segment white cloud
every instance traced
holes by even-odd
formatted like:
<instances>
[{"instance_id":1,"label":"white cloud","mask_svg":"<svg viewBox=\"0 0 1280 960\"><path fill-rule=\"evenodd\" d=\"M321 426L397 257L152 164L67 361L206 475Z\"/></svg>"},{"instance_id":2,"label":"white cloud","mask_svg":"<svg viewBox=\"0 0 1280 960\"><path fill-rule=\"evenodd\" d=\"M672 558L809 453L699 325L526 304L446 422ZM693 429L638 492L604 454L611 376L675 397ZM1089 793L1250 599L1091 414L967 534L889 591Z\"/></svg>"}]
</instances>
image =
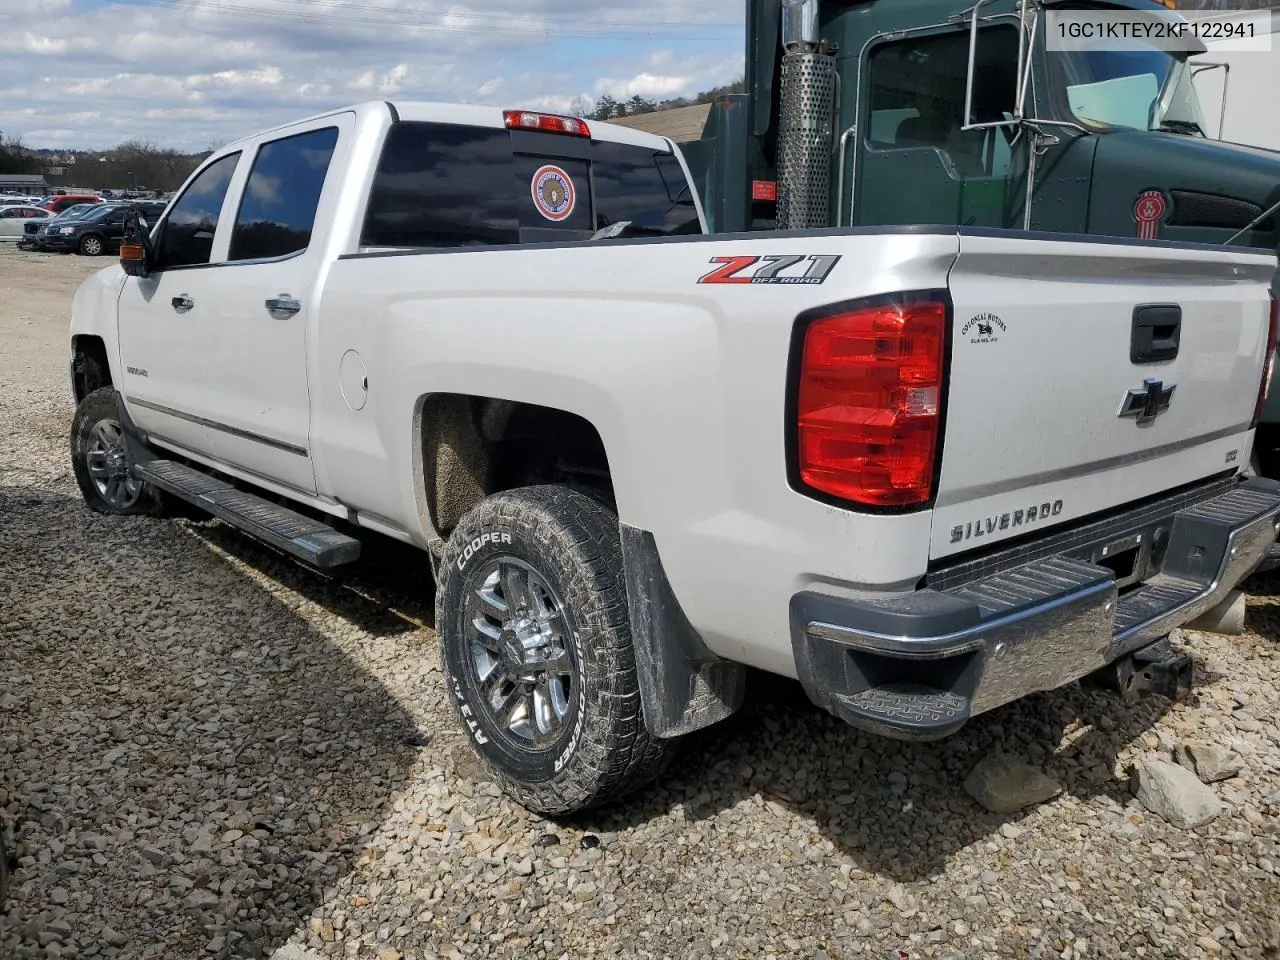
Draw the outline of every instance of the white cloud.
<instances>
[{"instance_id":1,"label":"white cloud","mask_svg":"<svg viewBox=\"0 0 1280 960\"><path fill-rule=\"evenodd\" d=\"M194 151L357 99L375 98L482 102L570 112L601 95L664 97L692 94L741 74L742 0L704 0L694 10L681 0L655 0L644 7L622 0L448 0L429 5L420 0L332 0L308 5L291 0L235 0L233 16L224 0L184 0L183 4L87 0L0 0L0 130L33 146L107 148L130 136Z\"/></svg>"},{"instance_id":2,"label":"white cloud","mask_svg":"<svg viewBox=\"0 0 1280 960\"><path fill-rule=\"evenodd\" d=\"M660 97L671 97L688 88L690 78L686 76L664 76L647 73L641 73L627 80L603 78L596 83L596 91L602 94L606 93L616 98L627 99L637 95L651 98Z\"/></svg>"},{"instance_id":3,"label":"white cloud","mask_svg":"<svg viewBox=\"0 0 1280 960\"><path fill-rule=\"evenodd\" d=\"M386 96L391 96L404 90L410 73L408 66L404 62L395 66L382 77L378 87L379 94Z\"/></svg>"}]
</instances>

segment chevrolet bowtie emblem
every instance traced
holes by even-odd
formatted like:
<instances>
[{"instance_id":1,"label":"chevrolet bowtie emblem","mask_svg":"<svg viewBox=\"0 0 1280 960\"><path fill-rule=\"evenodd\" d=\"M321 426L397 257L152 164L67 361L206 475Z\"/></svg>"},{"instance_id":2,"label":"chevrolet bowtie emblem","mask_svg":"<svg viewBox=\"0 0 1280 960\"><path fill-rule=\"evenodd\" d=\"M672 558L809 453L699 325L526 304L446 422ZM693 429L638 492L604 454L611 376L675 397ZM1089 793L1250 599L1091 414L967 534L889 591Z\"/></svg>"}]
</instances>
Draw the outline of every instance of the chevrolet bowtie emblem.
<instances>
[{"instance_id":1,"label":"chevrolet bowtie emblem","mask_svg":"<svg viewBox=\"0 0 1280 960\"><path fill-rule=\"evenodd\" d=\"M1123 418L1135 418L1140 425L1150 423L1169 408L1177 385L1165 386L1161 380L1146 379L1142 388L1129 390L1118 415Z\"/></svg>"}]
</instances>

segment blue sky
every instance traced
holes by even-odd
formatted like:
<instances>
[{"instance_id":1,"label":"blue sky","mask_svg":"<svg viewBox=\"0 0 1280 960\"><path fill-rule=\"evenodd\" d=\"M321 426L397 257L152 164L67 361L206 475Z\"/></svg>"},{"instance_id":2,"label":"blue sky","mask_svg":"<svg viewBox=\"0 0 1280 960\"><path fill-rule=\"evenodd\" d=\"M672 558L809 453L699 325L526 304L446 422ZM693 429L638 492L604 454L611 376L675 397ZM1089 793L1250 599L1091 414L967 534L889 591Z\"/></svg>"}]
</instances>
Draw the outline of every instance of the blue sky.
<instances>
[{"instance_id":1,"label":"blue sky","mask_svg":"<svg viewBox=\"0 0 1280 960\"><path fill-rule=\"evenodd\" d=\"M689 94L735 78L742 70L744 0L656 0L642 5L621 0L319 0L0 0L0 130L35 147L107 148L127 139L144 139L161 146L199 150L290 119L368 98L436 99L567 111L606 92L622 99L637 93L658 99Z\"/></svg>"}]
</instances>

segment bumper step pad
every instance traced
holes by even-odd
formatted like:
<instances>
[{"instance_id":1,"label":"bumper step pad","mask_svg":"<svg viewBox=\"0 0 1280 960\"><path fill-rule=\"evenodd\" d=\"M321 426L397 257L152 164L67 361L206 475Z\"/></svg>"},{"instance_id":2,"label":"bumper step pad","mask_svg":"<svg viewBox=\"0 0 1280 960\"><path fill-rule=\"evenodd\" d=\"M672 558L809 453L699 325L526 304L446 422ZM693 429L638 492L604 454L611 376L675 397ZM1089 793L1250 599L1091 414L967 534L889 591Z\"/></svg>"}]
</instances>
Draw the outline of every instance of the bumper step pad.
<instances>
[{"instance_id":1,"label":"bumper step pad","mask_svg":"<svg viewBox=\"0 0 1280 960\"><path fill-rule=\"evenodd\" d=\"M225 482L183 464L166 460L152 460L133 467L139 478L172 495L189 502L248 534L317 568L328 569L358 560L360 553L360 541L335 530L321 522L247 492L242 491Z\"/></svg>"},{"instance_id":2,"label":"bumper step pad","mask_svg":"<svg viewBox=\"0 0 1280 960\"><path fill-rule=\"evenodd\" d=\"M930 739L955 732L969 720L971 708L969 698L917 684L900 683L871 688L853 696L837 696L833 698L833 711L844 721L862 729L899 739L915 739L918 731L928 731Z\"/></svg>"}]
</instances>

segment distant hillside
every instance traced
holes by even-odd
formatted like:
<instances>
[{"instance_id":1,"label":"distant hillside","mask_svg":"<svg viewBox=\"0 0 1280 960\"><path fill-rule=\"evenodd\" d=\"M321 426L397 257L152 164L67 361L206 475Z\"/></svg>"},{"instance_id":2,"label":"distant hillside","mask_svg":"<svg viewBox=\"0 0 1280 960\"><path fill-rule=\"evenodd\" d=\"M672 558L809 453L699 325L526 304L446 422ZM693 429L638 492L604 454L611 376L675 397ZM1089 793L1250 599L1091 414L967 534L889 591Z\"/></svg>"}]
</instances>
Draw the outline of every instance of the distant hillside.
<instances>
[{"instance_id":1,"label":"distant hillside","mask_svg":"<svg viewBox=\"0 0 1280 960\"><path fill-rule=\"evenodd\" d=\"M692 141L700 138L711 108L710 103L659 110L635 116L615 118L608 122L667 137L676 142Z\"/></svg>"}]
</instances>

